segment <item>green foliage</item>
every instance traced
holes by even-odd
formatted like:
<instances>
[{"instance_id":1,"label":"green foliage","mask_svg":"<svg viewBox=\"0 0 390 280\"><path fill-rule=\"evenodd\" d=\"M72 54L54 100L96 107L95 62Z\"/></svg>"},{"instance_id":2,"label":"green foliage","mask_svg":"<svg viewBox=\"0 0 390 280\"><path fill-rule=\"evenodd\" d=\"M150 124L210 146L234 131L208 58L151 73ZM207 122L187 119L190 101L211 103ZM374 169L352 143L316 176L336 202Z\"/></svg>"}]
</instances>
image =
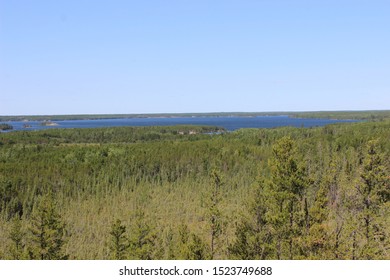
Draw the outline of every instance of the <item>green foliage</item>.
<instances>
[{"instance_id":1,"label":"green foliage","mask_svg":"<svg viewBox=\"0 0 390 280\"><path fill-rule=\"evenodd\" d=\"M218 128L202 127L167 127L111 128L8 132L0 134L0 238L0 258L9 259L61 259L67 256L77 259L227 259L388 259L390 255L389 153L390 149L390 121L341 124L315 128L242 129L231 133L207 134Z\"/></svg>"},{"instance_id":2,"label":"green foliage","mask_svg":"<svg viewBox=\"0 0 390 280\"><path fill-rule=\"evenodd\" d=\"M137 210L134 219L135 220L131 231L129 240L130 244L130 259L149 260L154 259L156 235L153 229L148 222L143 211L141 210Z\"/></svg>"},{"instance_id":3,"label":"green foliage","mask_svg":"<svg viewBox=\"0 0 390 280\"><path fill-rule=\"evenodd\" d=\"M365 157L363 161L363 169L360 176L362 178L363 184L359 187L359 191L364 198L364 205L368 208L370 208L371 204L376 204L385 203L390 200L390 178L386 171L384 163L383 155L379 151L379 149L377 141L369 141L367 144Z\"/></svg>"},{"instance_id":4,"label":"green foliage","mask_svg":"<svg viewBox=\"0 0 390 280\"><path fill-rule=\"evenodd\" d=\"M9 234L9 238L11 241L10 248L9 250L11 259L18 260L24 259L25 257L25 234L22 229L22 222L20 217L14 217L12 221L11 228Z\"/></svg>"},{"instance_id":5,"label":"green foliage","mask_svg":"<svg viewBox=\"0 0 390 280\"><path fill-rule=\"evenodd\" d=\"M209 253L206 245L199 236L193 233L191 233L190 238L188 245L188 254L185 259L192 260L205 260L209 259Z\"/></svg>"},{"instance_id":6,"label":"green foliage","mask_svg":"<svg viewBox=\"0 0 390 280\"><path fill-rule=\"evenodd\" d=\"M5 134L0 134L0 141L3 137L6 140L0 142L7 144L16 142L20 144L55 145L68 144L89 144L96 143L100 144L107 143L130 143L151 142L173 140L209 139L213 133L222 133L226 131L223 128L210 126L201 126L179 125L176 126L142 127L122 127L100 128L72 129L56 129L32 131L17 131Z\"/></svg>"},{"instance_id":7,"label":"green foliage","mask_svg":"<svg viewBox=\"0 0 390 280\"><path fill-rule=\"evenodd\" d=\"M211 172L211 179L212 183L211 190L209 195L209 199L206 206L207 208L207 217L209 222L210 234L210 258L214 259L216 252L217 252L218 240L224 229L224 223L222 214L220 209L221 195L221 188L223 184L222 180L221 175L216 169Z\"/></svg>"},{"instance_id":8,"label":"green foliage","mask_svg":"<svg viewBox=\"0 0 390 280\"><path fill-rule=\"evenodd\" d=\"M190 254L189 249L189 244L190 232L187 225L183 223L179 225L178 230L178 237L177 248L178 252L177 255L177 259L182 259L180 260L187 259L188 259Z\"/></svg>"},{"instance_id":9,"label":"green foliage","mask_svg":"<svg viewBox=\"0 0 390 280\"><path fill-rule=\"evenodd\" d=\"M307 201L305 199L305 212L307 211L306 216L308 220L306 223L307 229L305 233L305 238L302 239L302 244L300 244L302 249L302 253L306 258L311 259L327 259L331 258L331 254L330 231L328 223L329 211L329 198L328 200L329 187L328 182L323 182L320 186L317 192L312 206L308 210Z\"/></svg>"},{"instance_id":10,"label":"green foliage","mask_svg":"<svg viewBox=\"0 0 390 280\"><path fill-rule=\"evenodd\" d=\"M48 195L39 200L32 214L30 231L31 237L31 242L29 252L30 257L34 259L47 260L54 260L67 259L68 257L63 251L65 229L65 225L62 221L60 216L55 208L54 203L50 195Z\"/></svg>"},{"instance_id":11,"label":"green foliage","mask_svg":"<svg viewBox=\"0 0 390 280\"><path fill-rule=\"evenodd\" d=\"M4 182L0 182L0 213L2 212L6 219L8 220L15 216L16 215L20 217L23 215L23 206L20 200L19 195L19 191L16 185L9 181L2 181Z\"/></svg>"},{"instance_id":12,"label":"green foliage","mask_svg":"<svg viewBox=\"0 0 390 280\"><path fill-rule=\"evenodd\" d=\"M111 229L110 233L111 237L110 244L110 249L112 257L115 260L121 260L125 259L128 253L127 251L129 247L129 243L127 238L126 235L126 226L122 225L122 223L120 219L118 219L111 225Z\"/></svg>"},{"instance_id":13,"label":"green foliage","mask_svg":"<svg viewBox=\"0 0 390 280\"><path fill-rule=\"evenodd\" d=\"M359 197L360 197L362 206L359 210L358 216L360 220L360 225L363 229L363 235L365 236L365 240L361 254L364 259L374 259L381 255L387 241L384 229L379 219L379 215L381 206L389 201L390 193L390 179L383 164L383 157L379 152L377 141L368 141L366 149L361 174L362 183L357 186Z\"/></svg>"},{"instance_id":14,"label":"green foliage","mask_svg":"<svg viewBox=\"0 0 390 280\"><path fill-rule=\"evenodd\" d=\"M169 228L165 228L161 235L160 239L156 242L158 247L155 256L157 259L172 260L176 259L176 256L177 244L174 239L175 237L175 231L171 228L173 227L167 227Z\"/></svg>"},{"instance_id":15,"label":"green foliage","mask_svg":"<svg viewBox=\"0 0 390 280\"><path fill-rule=\"evenodd\" d=\"M361 120L380 121L390 118L390 110L370 110L368 111L335 111L313 112L300 112L289 114L292 116L304 118L317 118L338 119L354 119Z\"/></svg>"},{"instance_id":16,"label":"green foliage","mask_svg":"<svg viewBox=\"0 0 390 280\"><path fill-rule=\"evenodd\" d=\"M268 215L269 221L272 226L276 241L277 259L292 259L300 257L300 242L299 238L303 235L307 220L304 216L305 209L303 209L304 197L308 183L303 166L298 160L296 146L295 142L289 137L283 137L276 142L271 149L273 153L269 162L271 174L271 181L269 186L270 198L273 201Z\"/></svg>"},{"instance_id":17,"label":"green foliage","mask_svg":"<svg viewBox=\"0 0 390 280\"><path fill-rule=\"evenodd\" d=\"M253 200L249 207L250 218L242 221L236 229L236 240L229 249L231 255L236 258L251 259L265 259L269 258L288 259L301 258L303 245L303 238L305 234L305 230L308 226L308 218L307 201L304 197L308 183L303 166L299 161L295 144L291 137L282 137L276 141L272 148L272 156L269 161L270 175L270 180L261 180L260 187L256 189Z\"/></svg>"},{"instance_id":18,"label":"green foliage","mask_svg":"<svg viewBox=\"0 0 390 280\"><path fill-rule=\"evenodd\" d=\"M274 239L268 216L268 206L267 197L263 186L262 184L254 190L252 198L248 206L248 212L249 216L244 216L237 226L235 234L235 240L228 248L230 255L233 259L253 260L256 259L272 259L276 258L276 250L273 239Z\"/></svg>"}]
</instances>

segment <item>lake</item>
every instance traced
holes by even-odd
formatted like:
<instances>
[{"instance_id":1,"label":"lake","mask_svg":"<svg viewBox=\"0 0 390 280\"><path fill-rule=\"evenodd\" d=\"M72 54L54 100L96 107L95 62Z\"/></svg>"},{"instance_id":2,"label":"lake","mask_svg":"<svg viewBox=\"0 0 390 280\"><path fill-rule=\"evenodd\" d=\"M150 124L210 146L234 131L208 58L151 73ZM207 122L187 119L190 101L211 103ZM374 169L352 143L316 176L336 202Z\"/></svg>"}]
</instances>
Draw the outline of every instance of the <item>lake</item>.
<instances>
[{"instance_id":1,"label":"lake","mask_svg":"<svg viewBox=\"0 0 390 280\"><path fill-rule=\"evenodd\" d=\"M326 119L304 118L294 118L287 116L267 116L241 117L233 116L229 117L223 116L225 117L161 117L139 118L109 119L85 120L73 120L55 121L55 123L59 125L51 126L42 126L40 121L28 121L24 122L20 121L6 122L13 126L14 130L38 130L58 128L88 128L107 127L130 126L160 126L183 125L206 125L223 127L229 131L233 131L242 128L272 128L285 126L302 127L307 127L324 126L328 124L343 122L356 122L356 120L340 120ZM23 125L28 125L32 127L27 128Z\"/></svg>"}]
</instances>

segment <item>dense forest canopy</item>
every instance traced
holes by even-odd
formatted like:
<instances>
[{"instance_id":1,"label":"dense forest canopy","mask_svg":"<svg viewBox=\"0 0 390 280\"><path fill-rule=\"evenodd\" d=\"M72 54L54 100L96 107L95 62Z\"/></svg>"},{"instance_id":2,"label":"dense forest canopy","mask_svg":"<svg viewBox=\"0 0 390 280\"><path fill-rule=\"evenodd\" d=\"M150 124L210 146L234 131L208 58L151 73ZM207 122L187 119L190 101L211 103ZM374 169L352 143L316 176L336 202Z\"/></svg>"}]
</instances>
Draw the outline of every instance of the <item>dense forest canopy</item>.
<instances>
[{"instance_id":1,"label":"dense forest canopy","mask_svg":"<svg viewBox=\"0 0 390 280\"><path fill-rule=\"evenodd\" d=\"M0 259L390 259L390 120L370 122L338 124L312 128L243 129L228 133L217 127L182 126L166 127L128 127L85 129L54 129L42 131L17 131L0 134Z\"/></svg>"}]
</instances>

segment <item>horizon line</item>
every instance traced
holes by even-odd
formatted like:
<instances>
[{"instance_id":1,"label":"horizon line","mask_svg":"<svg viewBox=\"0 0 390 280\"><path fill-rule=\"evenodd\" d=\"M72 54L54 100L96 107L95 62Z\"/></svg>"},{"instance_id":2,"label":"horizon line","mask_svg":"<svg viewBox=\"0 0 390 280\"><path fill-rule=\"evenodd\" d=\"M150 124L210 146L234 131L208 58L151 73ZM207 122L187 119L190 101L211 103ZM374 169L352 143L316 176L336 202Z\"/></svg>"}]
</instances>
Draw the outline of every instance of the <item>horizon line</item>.
<instances>
[{"instance_id":1,"label":"horizon line","mask_svg":"<svg viewBox=\"0 0 390 280\"><path fill-rule=\"evenodd\" d=\"M186 114L184 115L199 114L214 114L212 115L221 114L263 114L296 113L326 113L357 112L383 112L390 111L390 109L375 109L353 110L348 109L346 110L318 110L286 111L224 111L216 112L218 111L210 112L185 112L177 113L169 112L165 113L161 112L157 113L76 113L62 114L64 113L58 114L20 114L0 115L0 117L12 117L35 116L114 116L112 115L121 116L158 115L181 115Z\"/></svg>"}]
</instances>

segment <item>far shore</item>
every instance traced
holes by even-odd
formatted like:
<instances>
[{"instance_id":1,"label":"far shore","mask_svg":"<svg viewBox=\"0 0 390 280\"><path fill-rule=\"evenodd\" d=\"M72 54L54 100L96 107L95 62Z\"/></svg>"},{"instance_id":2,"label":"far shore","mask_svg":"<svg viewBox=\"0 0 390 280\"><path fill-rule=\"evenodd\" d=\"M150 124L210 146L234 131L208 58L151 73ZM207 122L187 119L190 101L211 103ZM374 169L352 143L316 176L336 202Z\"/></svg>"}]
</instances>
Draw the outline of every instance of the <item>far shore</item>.
<instances>
[{"instance_id":1,"label":"far shore","mask_svg":"<svg viewBox=\"0 0 390 280\"><path fill-rule=\"evenodd\" d=\"M69 120L86 120L109 119L147 118L166 118L189 117L245 117L268 116L287 116L295 118L315 118L341 120L381 120L390 118L390 110L365 110L363 111L314 111L290 112L286 111L272 112L221 112L199 113L159 113L147 114L149 113L141 114L85 114L63 115L28 115L6 116L0 116L0 122L13 121L21 121L25 122L32 121L51 122ZM48 124L52 126L57 124Z\"/></svg>"}]
</instances>

